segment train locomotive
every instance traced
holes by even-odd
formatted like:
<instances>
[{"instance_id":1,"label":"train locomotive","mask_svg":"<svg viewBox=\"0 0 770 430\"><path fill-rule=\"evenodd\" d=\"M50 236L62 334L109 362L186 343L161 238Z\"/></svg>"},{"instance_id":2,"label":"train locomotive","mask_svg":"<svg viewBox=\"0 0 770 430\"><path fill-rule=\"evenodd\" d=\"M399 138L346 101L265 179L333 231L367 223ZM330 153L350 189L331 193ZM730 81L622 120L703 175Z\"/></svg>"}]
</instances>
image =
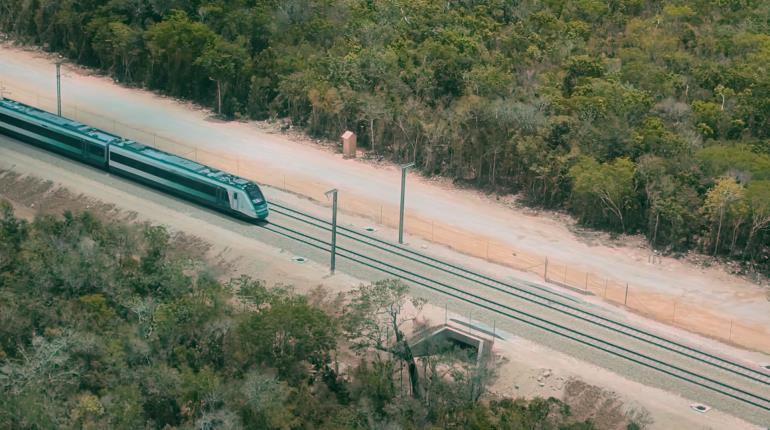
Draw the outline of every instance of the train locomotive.
<instances>
[{"instance_id":1,"label":"train locomotive","mask_svg":"<svg viewBox=\"0 0 770 430\"><path fill-rule=\"evenodd\" d=\"M266 220L268 214L268 204L259 186L251 181L151 147L6 98L0 98L0 133L35 145L173 194L239 218L254 221Z\"/></svg>"}]
</instances>

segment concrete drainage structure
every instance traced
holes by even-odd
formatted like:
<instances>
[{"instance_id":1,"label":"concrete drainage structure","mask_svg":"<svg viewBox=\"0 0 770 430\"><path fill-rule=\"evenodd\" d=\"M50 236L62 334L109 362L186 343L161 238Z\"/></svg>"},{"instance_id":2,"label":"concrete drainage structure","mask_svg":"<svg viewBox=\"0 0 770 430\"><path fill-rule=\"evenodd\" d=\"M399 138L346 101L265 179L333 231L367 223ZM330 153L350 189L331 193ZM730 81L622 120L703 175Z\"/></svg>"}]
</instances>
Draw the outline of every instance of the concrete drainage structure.
<instances>
[{"instance_id":1,"label":"concrete drainage structure","mask_svg":"<svg viewBox=\"0 0 770 430\"><path fill-rule=\"evenodd\" d=\"M691 409L699 413L705 413L712 409L711 408L711 407L701 404L696 403L690 405Z\"/></svg>"},{"instance_id":2,"label":"concrete drainage structure","mask_svg":"<svg viewBox=\"0 0 770 430\"><path fill-rule=\"evenodd\" d=\"M293 261L300 264L304 263L308 260L304 257L298 256L296 256L292 258Z\"/></svg>"},{"instance_id":3,"label":"concrete drainage structure","mask_svg":"<svg viewBox=\"0 0 770 430\"><path fill-rule=\"evenodd\" d=\"M475 357L475 363L477 366L481 365L492 357L490 353L493 342L492 338L478 334L472 334L467 331L447 325L438 326L426 329L416 336L411 346L414 357L422 357L437 354L453 348L458 348L472 351L471 357Z\"/></svg>"}]
</instances>

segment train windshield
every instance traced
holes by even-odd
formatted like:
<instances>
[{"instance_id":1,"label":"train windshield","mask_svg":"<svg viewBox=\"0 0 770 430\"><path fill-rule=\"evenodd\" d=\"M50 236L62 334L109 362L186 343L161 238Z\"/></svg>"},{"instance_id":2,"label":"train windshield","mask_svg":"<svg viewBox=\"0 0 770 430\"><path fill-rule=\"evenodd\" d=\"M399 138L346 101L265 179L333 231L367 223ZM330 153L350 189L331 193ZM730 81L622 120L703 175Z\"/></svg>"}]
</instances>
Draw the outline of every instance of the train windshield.
<instances>
[{"instance_id":1,"label":"train windshield","mask_svg":"<svg viewBox=\"0 0 770 430\"><path fill-rule=\"evenodd\" d=\"M255 203L261 203L264 201L264 197L261 191L257 185L253 183L250 183L245 186L245 190L250 199Z\"/></svg>"}]
</instances>

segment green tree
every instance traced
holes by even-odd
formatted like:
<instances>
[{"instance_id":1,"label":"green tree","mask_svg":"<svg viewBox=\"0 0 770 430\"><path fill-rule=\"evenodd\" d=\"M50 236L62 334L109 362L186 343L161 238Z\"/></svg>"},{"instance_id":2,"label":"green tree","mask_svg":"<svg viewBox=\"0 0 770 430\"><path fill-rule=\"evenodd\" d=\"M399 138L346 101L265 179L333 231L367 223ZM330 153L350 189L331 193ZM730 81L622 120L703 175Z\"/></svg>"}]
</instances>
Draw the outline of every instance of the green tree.
<instances>
[{"instance_id":1,"label":"green tree","mask_svg":"<svg viewBox=\"0 0 770 430\"><path fill-rule=\"evenodd\" d=\"M719 250L723 227L726 222L732 222L735 227L733 235L733 244L731 248L734 247L737 230L740 225L744 220L746 215L745 188L732 177L721 177L716 183L707 193L703 207L703 212L711 222L712 226L711 230L713 247L713 254L716 255Z\"/></svg>"},{"instance_id":2,"label":"green tree","mask_svg":"<svg viewBox=\"0 0 770 430\"><path fill-rule=\"evenodd\" d=\"M762 181L752 181L747 188L745 197L748 203L751 219L749 235L746 241L745 249L748 250L753 246L754 239L758 237L763 231L767 231L770 226L770 181L764 180Z\"/></svg>"},{"instance_id":3,"label":"green tree","mask_svg":"<svg viewBox=\"0 0 770 430\"><path fill-rule=\"evenodd\" d=\"M571 96L573 91L579 84L581 78L598 78L604 75L604 68L599 58L592 58L586 55L579 55L570 58L567 62L566 67L566 74L563 81L563 90L565 96Z\"/></svg>"},{"instance_id":4,"label":"green tree","mask_svg":"<svg viewBox=\"0 0 770 430\"><path fill-rule=\"evenodd\" d=\"M616 218L622 232L626 232L626 213L632 207L635 194L635 185L634 181L635 169L634 163L625 158L617 159L612 162L601 164L590 158L581 158L578 163L569 170L570 177L573 182L573 205L582 219L590 224L601 222L607 222L612 225L612 219ZM611 213L611 218L605 215Z\"/></svg>"},{"instance_id":5,"label":"green tree","mask_svg":"<svg viewBox=\"0 0 770 430\"><path fill-rule=\"evenodd\" d=\"M235 42L228 42L219 36L215 36L209 43L198 58L195 60L194 64L203 68L207 74L216 84L217 113L222 115L222 102L223 94L227 89L228 84L232 84L238 73L242 72L244 66L250 59L249 54L245 47L242 39Z\"/></svg>"},{"instance_id":6,"label":"green tree","mask_svg":"<svg viewBox=\"0 0 770 430\"><path fill-rule=\"evenodd\" d=\"M343 319L343 327L354 349L361 352L372 349L390 354L407 366L412 396L419 399L422 394L416 360L403 327L407 324L415 320L425 300L407 298L408 287L400 280L384 280L367 285L362 285L352 292L350 303L346 307ZM406 310L407 303L411 305L413 309Z\"/></svg>"},{"instance_id":7,"label":"green tree","mask_svg":"<svg viewBox=\"0 0 770 430\"><path fill-rule=\"evenodd\" d=\"M278 370L280 377L295 381L300 380L306 373L306 364L312 365L316 370L323 371L330 363L330 353L336 346L336 325L334 320L322 311L309 305L306 298L302 296L293 296L265 303L263 307L242 321L237 328L230 347L232 356L244 369L254 364L269 363Z\"/></svg>"},{"instance_id":8,"label":"green tree","mask_svg":"<svg viewBox=\"0 0 770 430\"><path fill-rule=\"evenodd\" d=\"M185 96L199 98L208 80L208 75L202 66L195 64L195 60L199 58L217 36L204 24L191 21L186 13L182 11L174 11L164 20L149 27L146 32L146 37L150 62L150 80L149 84L153 87L166 88L170 94L177 96Z\"/></svg>"}]
</instances>

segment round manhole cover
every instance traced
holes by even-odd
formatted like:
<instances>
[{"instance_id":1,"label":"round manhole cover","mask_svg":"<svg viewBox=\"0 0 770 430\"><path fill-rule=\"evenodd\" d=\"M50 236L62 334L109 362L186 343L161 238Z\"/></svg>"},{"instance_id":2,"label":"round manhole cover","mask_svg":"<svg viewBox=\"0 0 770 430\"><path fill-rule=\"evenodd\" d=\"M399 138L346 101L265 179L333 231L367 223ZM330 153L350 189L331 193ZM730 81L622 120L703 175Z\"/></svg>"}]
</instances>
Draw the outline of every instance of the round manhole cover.
<instances>
[{"instance_id":1,"label":"round manhole cover","mask_svg":"<svg viewBox=\"0 0 770 430\"><path fill-rule=\"evenodd\" d=\"M368 232L375 232L377 231L376 228L369 226L368 226L363 229L367 231Z\"/></svg>"},{"instance_id":2,"label":"round manhole cover","mask_svg":"<svg viewBox=\"0 0 770 430\"><path fill-rule=\"evenodd\" d=\"M308 260L304 257L298 256L296 256L292 258L293 261L300 264L304 263Z\"/></svg>"}]
</instances>

